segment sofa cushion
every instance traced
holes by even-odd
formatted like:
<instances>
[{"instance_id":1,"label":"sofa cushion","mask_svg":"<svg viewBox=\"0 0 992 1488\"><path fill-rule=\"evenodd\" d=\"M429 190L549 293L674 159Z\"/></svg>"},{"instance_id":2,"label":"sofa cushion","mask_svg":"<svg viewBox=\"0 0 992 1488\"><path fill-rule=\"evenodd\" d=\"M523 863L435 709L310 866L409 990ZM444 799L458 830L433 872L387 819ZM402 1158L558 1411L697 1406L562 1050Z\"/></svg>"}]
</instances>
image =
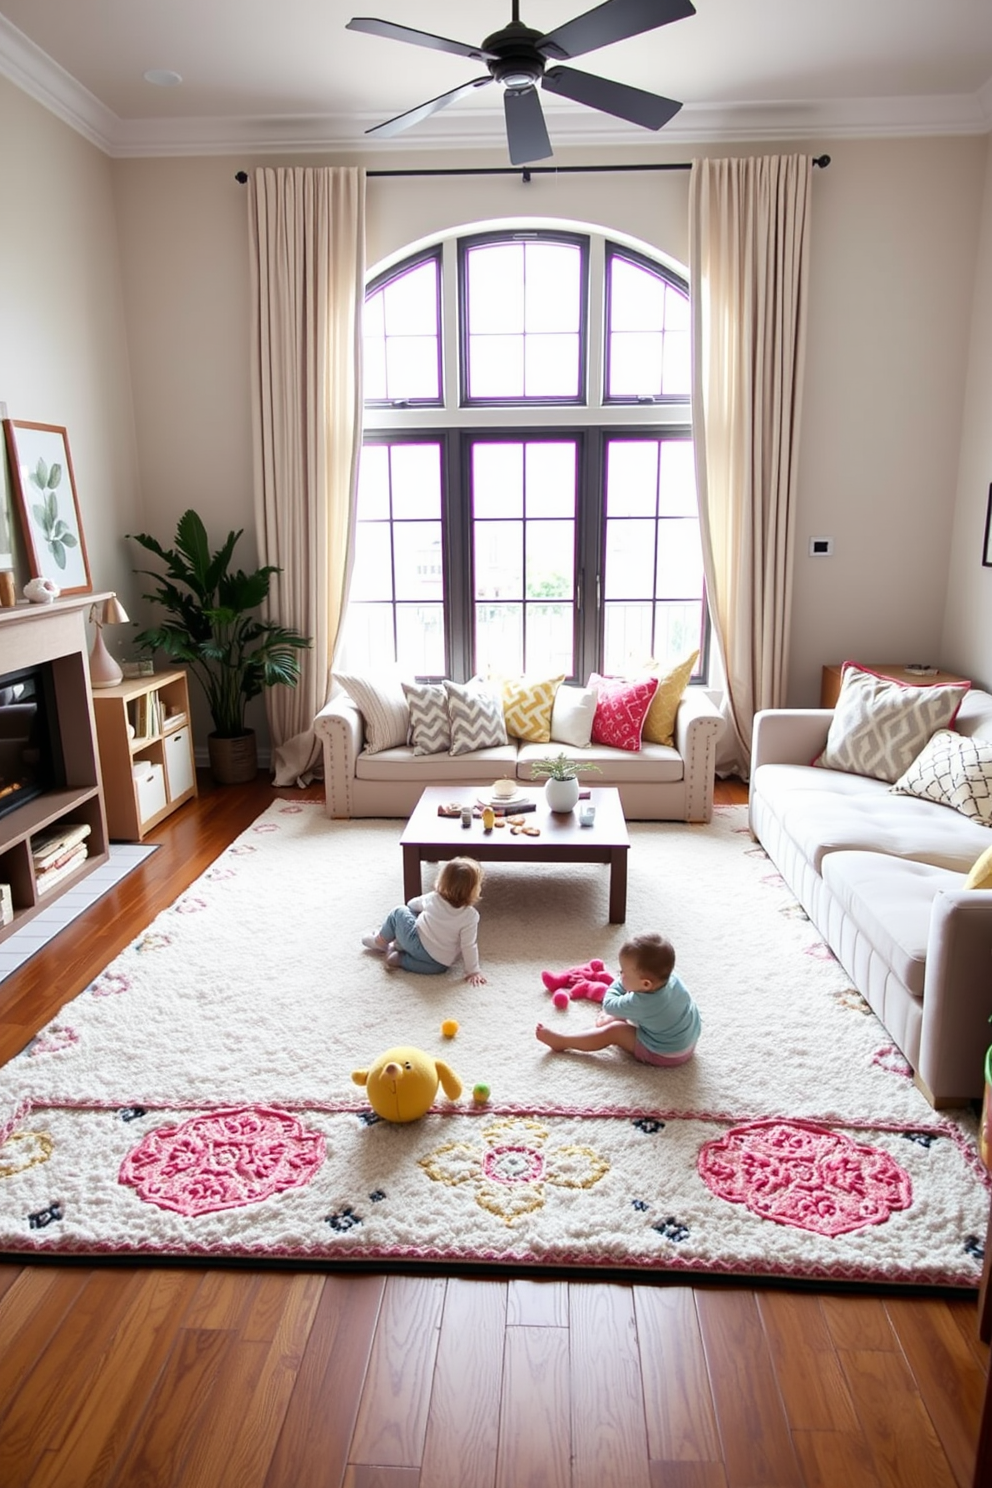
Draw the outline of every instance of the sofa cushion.
<instances>
[{"instance_id":1,"label":"sofa cushion","mask_svg":"<svg viewBox=\"0 0 992 1488\"><path fill-rule=\"evenodd\" d=\"M410 721L410 740L416 755L445 753L450 749L451 737L447 693L443 684L403 683L403 691L409 707Z\"/></svg>"},{"instance_id":2,"label":"sofa cushion","mask_svg":"<svg viewBox=\"0 0 992 1488\"><path fill-rule=\"evenodd\" d=\"M597 697L595 688L583 688L562 683L555 695L551 721L551 741L583 749L589 747Z\"/></svg>"},{"instance_id":3,"label":"sofa cushion","mask_svg":"<svg viewBox=\"0 0 992 1488\"><path fill-rule=\"evenodd\" d=\"M894 783L904 773L935 731L951 725L970 684L950 685L907 686L848 663L843 664L841 687L824 750L813 763L817 766L861 774Z\"/></svg>"},{"instance_id":4,"label":"sofa cushion","mask_svg":"<svg viewBox=\"0 0 992 1488\"><path fill-rule=\"evenodd\" d=\"M915 796L949 807L987 826L992 825L992 742L962 736L952 730L938 730L906 771L891 788L892 792Z\"/></svg>"},{"instance_id":5,"label":"sofa cushion","mask_svg":"<svg viewBox=\"0 0 992 1488\"><path fill-rule=\"evenodd\" d=\"M644 721L658 686L658 677L645 677L633 680L605 677L593 672L588 684L597 690L597 700L591 735L592 742L632 752L640 751Z\"/></svg>"},{"instance_id":6,"label":"sofa cushion","mask_svg":"<svg viewBox=\"0 0 992 1488\"><path fill-rule=\"evenodd\" d=\"M698 647L688 658L673 669L663 672L655 662L647 669L658 677L658 687L648 709L642 732L642 741L672 746L675 722L679 704L699 655Z\"/></svg>"},{"instance_id":7,"label":"sofa cushion","mask_svg":"<svg viewBox=\"0 0 992 1488\"><path fill-rule=\"evenodd\" d=\"M547 743L551 741L551 718L556 695L564 678L564 673L548 678L504 677L501 681L501 687L506 735L528 742Z\"/></svg>"},{"instance_id":8,"label":"sofa cushion","mask_svg":"<svg viewBox=\"0 0 992 1488\"><path fill-rule=\"evenodd\" d=\"M878 955L908 989L918 997L923 995L932 901L939 892L962 888L962 874L925 863L892 858L877 852L840 851L828 854L823 863L823 880L852 922L860 929Z\"/></svg>"},{"instance_id":9,"label":"sofa cushion","mask_svg":"<svg viewBox=\"0 0 992 1488\"><path fill-rule=\"evenodd\" d=\"M507 744L502 699L475 681L463 684L445 680L443 684L447 694L451 734L450 757Z\"/></svg>"},{"instance_id":10,"label":"sofa cushion","mask_svg":"<svg viewBox=\"0 0 992 1488\"><path fill-rule=\"evenodd\" d=\"M684 778L684 761L676 749L658 745L644 745L637 753L593 744L575 761L582 786L596 787L607 782L611 785L642 784L647 785L677 783ZM547 757L548 751L543 746L522 744L519 749L516 774L521 781L530 781L532 762ZM591 764L598 765L602 774L591 772L583 776L583 769Z\"/></svg>"},{"instance_id":11,"label":"sofa cushion","mask_svg":"<svg viewBox=\"0 0 992 1488\"><path fill-rule=\"evenodd\" d=\"M396 748L371 755L364 752L357 756L355 766L356 778L365 781L398 782L419 782L423 786L441 784L484 786L502 777L515 775L517 750L515 745L507 744L454 757L448 753L433 755L416 755L411 747Z\"/></svg>"},{"instance_id":12,"label":"sofa cushion","mask_svg":"<svg viewBox=\"0 0 992 1488\"><path fill-rule=\"evenodd\" d=\"M364 726L365 749L370 753L378 753L391 747L406 745L410 723L409 707L399 678L386 675L373 679L345 673L333 672L334 679L348 694L362 715Z\"/></svg>"},{"instance_id":13,"label":"sofa cushion","mask_svg":"<svg viewBox=\"0 0 992 1488\"><path fill-rule=\"evenodd\" d=\"M930 864L965 875L988 840L988 829L932 803L905 796L893 796L885 789L880 793L841 794L837 791L796 791L776 808L782 827L811 866L823 875L825 858L837 851L862 851Z\"/></svg>"}]
</instances>

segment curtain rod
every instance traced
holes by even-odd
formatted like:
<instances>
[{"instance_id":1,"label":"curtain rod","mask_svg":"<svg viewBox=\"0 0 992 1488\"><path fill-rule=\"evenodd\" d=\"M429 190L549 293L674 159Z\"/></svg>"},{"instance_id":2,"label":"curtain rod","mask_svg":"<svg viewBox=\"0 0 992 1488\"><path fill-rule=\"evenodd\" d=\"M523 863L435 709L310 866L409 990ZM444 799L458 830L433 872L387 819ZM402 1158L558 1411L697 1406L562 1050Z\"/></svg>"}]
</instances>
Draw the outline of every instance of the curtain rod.
<instances>
[{"instance_id":1,"label":"curtain rod","mask_svg":"<svg viewBox=\"0 0 992 1488\"><path fill-rule=\"evenodd\" d=\"M529 182L534 174L546 174L557 175L572 173L664 171L683 171L691 169L692 162L575 166L543 166L484 168L455 168L388 170L370 170L366 172L367 178L520 175L523 183ZM828 154L812 157L813 166L824 169L829 166L831 158ZM248 173L240 169L234 177L239 184L247 184Z\"/></svg>"}]
</instances>

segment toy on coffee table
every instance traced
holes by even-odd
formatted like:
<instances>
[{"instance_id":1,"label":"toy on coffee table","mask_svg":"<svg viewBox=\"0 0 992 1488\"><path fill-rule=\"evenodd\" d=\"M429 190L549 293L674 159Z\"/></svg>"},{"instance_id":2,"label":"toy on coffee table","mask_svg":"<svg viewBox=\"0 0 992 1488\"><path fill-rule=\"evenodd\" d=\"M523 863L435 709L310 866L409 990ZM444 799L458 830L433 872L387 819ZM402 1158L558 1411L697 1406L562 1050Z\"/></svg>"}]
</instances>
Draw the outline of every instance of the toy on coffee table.
<instances>
[{"instance_id":1,"label":"toy on coffee table","mask_svg":"<svg viewBox=\"0 0 992 1488\"><path fill-rule=\"evenodd\" d=\"M601 959L594 958L586 963L568 968L560 972L542 971L541 976L546 989L553 994L552 1000L556 1008L563 1010L570 1000L585 999L602 1002L606 988L615 980L614 974L606 969Z\"/></svg>"},{"instance_id":2,"label":"toy on coffee table","mask_svg":"<svg viewBox=\"0 0 992 1488\"><path fill-rule=\"evenodd\" d=\"M370 1068L353 1071L351 1077L355 1084L365 1086L370 1104L377 1115L390 1122L402 1123L417 1120L431 1108L440 1083L449 1100L457 1101L462 1094L462 1082L446 1063L413 1046L396 1046L386 1051L377 1058Z\"/></svg>"}]
</instances>

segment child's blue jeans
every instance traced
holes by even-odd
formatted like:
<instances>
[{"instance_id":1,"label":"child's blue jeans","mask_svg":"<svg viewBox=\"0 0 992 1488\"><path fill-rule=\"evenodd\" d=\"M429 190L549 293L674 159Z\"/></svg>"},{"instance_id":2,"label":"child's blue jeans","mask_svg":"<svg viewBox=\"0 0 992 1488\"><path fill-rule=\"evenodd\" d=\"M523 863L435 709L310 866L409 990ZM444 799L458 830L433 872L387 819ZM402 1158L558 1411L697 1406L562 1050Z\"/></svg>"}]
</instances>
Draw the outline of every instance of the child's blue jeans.
<instances>
[{"instance_id":1,"label":"child's blue jeans","mask_svg":"<svg viewBox=\"0 0 992 1488\"><path fill-rule=\"evenodd\" d=\"M379 933L387 942L394 941L400 955L402 969L419 974L441 974L449 968L435 960L423 946L416 928L416 915L404 904L392 911L384 921Z\"/></svg>"}]
</instances>

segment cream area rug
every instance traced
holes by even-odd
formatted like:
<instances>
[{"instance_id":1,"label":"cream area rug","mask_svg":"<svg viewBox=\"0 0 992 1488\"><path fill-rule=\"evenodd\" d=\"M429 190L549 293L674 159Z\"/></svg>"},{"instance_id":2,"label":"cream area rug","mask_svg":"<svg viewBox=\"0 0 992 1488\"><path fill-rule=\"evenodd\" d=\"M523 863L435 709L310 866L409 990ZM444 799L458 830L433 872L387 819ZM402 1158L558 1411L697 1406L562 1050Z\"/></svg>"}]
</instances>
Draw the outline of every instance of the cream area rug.
<instances>
[{"instance_id":1,"label":"cream area rug","mask_svg":"<svg viewBox=\"0 0 992 1488\"><path fill-rule=\"evenodd\" d=\"M963 1287L978 1285L989 1199L971 1114L935 1114L914 1087L908 1068L747 832L744 807L719 808L711 825L632 824L627 925L609 925L605 867L493 864L486 874L479 941L487 985L472 989L457 969L436 978L391 971L360 940L403 895L398 822L332 823L319 805L276 802L0 1073L0 1250L8 1253L242 1259L303 1264L392 1263L558 1268ZM612 969L626 934L655 928L673 939L679 969L701 1008L703 1031L694 1059L677 1069L642 1067L620 1051L554 1054L534 1038L539 1018L562 1030L592 1024L598 1005L581 999L557 1010L539 975L599 957ZM352 1075L395 1045L412 1045L452 1068L465 1090L456 1101L439 1088L430 1111L407 1125L378 1118Z\"/></svg>"}]
</instances>

